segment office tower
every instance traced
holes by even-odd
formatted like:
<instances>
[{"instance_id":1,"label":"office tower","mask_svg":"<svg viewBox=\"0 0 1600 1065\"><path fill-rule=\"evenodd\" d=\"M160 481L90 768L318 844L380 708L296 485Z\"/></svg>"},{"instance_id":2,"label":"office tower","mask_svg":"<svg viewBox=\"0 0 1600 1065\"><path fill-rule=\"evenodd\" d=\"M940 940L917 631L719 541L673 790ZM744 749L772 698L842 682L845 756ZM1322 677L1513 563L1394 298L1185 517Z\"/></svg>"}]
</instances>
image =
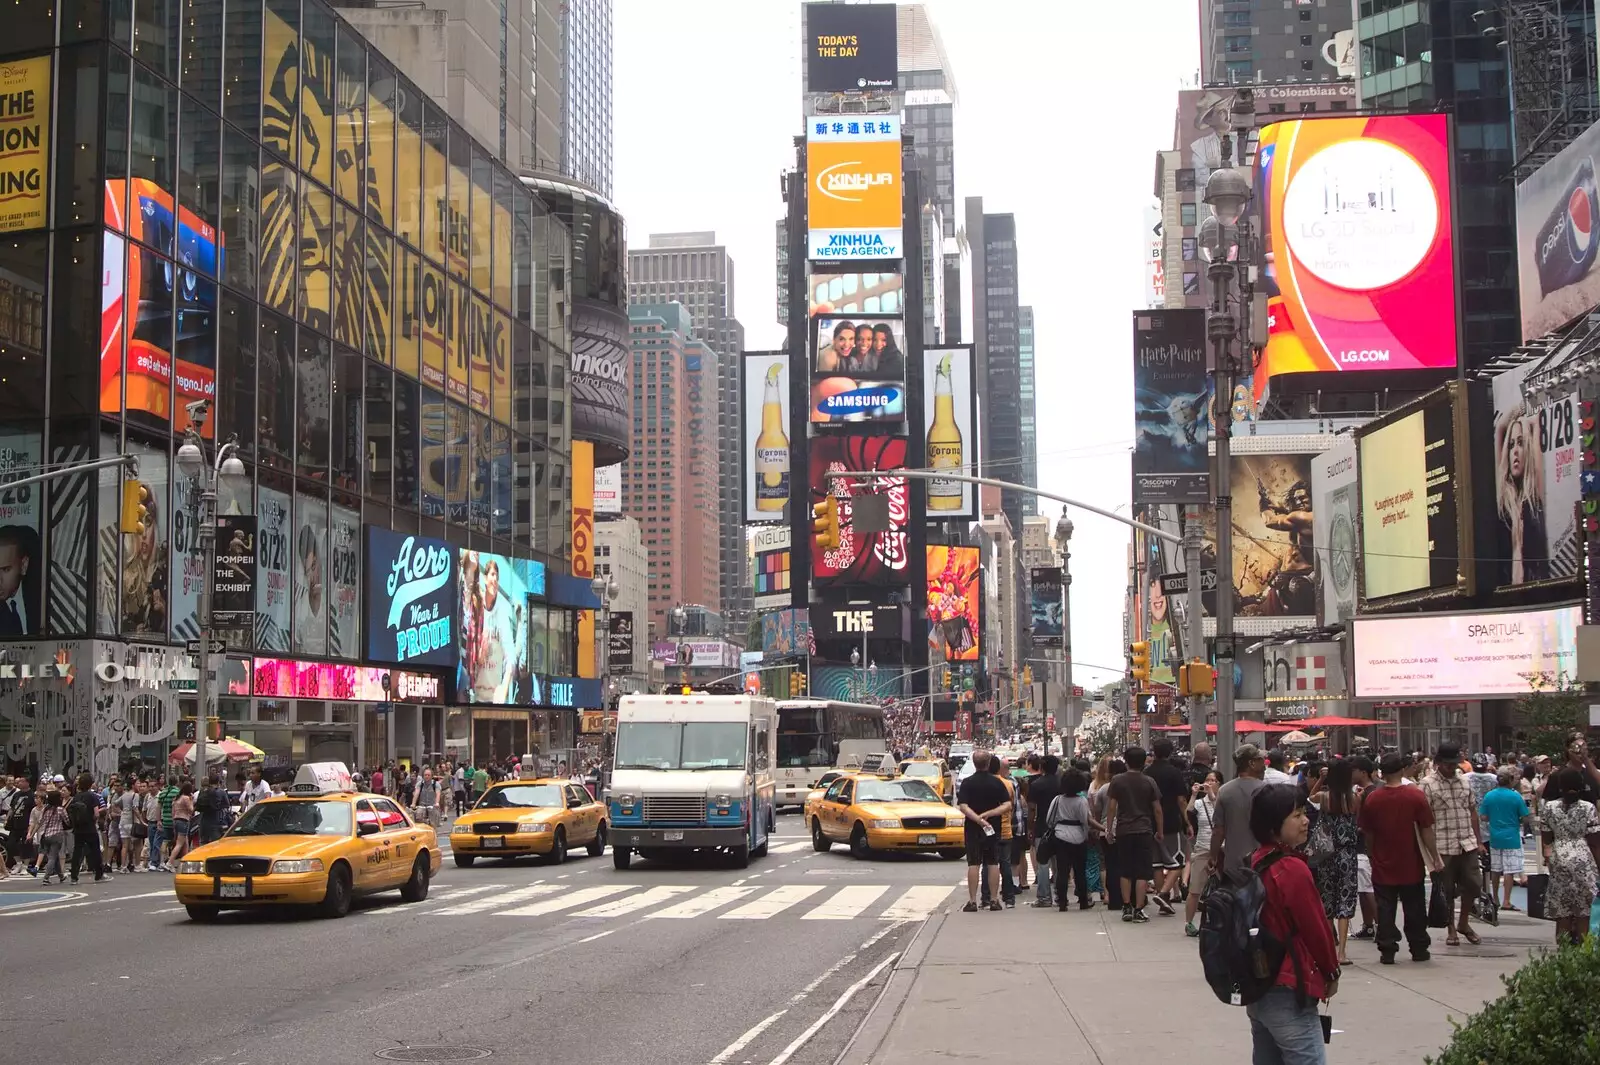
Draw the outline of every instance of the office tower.
<instances>
[{"instance_id":1,"label":"office tower","mask_svg":"<svg viewBox=\"0 0 1600 1065\"><path fill-rule=\"evenodd\" d=\"M612 0L568 0L560 5L563 26L561 171L596 189L609 199L612 194L613 166L612 101Z\"/></svg>"},{"instance_id":2,"label":"office tower","mask_svg":"<svg viewBox=\"0 0 1600 1065\"><path fill-rule=\"evenodd\" d=\"M720 596L714 591L708 598L694 601L718 607L732 632L744 633L751 609L741 502L739 358L743 350L743 327L734 316L734 264L725 247L717 243L714 231L649 235L647 247L629 250L629 303L681 302L690 315L692 335L705 343L717 356L717 377L714 386L715 403L708 424L707 458L717 465L717 512L720 518L717 534L700 541L703 550L720 558Z\"/></svg>"},{"instance_id":3,"label":"office tower","mask_svg":"<svg viewBox=\"0 0 1600 1065\"><path fill-rule=\"evenodd\" d=\"M716 438L716 353L696 335L689 310L681 302L646 303L634 301L629 308L636 445L623 467L623 513L641 522L649 565L647 589L649 620L657 633L667 633L668 614L675 605L718 602L718 555L707 547L717 542L718 520Z\"/></svg>"},{"instance_id":4,"label":"office tower","mask_svg":"<svg viewBox=\"0 0 1600 1065\"><path fill-rule=\"evenodd\" d=\"M925 195L941 214L942 238L938 246L944 265L943 339L952 344L962 340L962 301L955 297L961 290L962 257L959 252L958 215L955 193L953 128L958 95L949 59L937 29L923 4L904 4L897 11L899 85L905 99L903 131L911 135ZM925 295L935 290L925 282Z\"/></svg>"},{"instance_id":5,"label":"office tower","mask_svg":"<svg viewBox=\"0 0 1600 1065\"><path fill-rule=\"evenodd\" d=\"M651 640L648 582L651 568L641 523L636 517L622 516L596 522L595 574L616 580L619 593L610 605L611 616L626 615L633 622L631 659L625 668L611 663L610 675L618 679L623 690L637 690L648 674L648 653Z\"/></svg>"},{"instance_id":6,"label":"office tower","mask_svg":"<svg viewBox=\"0 0 1600 1065\"><path fill-rule=\"evenodd\" d=\"M1238 0L1200 0L1201 80L1204 85L1218 84L1331 82L1339 78L1337 44L1349 41L1335 36L1352 28L1353 4L1350 0L1333 0L1312 5L1304 0L1294 5L1258 5ZM1365 0L1363 8L1372 6L1371 0Z\"/></svg>"},{"instance_id":7,"label":"office tower","mask_svg":"<svg viewBox=\"0 0 1600 1065\"><path fill-rule=\"evenodd\" d=\"M1019 415L1021 448L1020 475L1015 480L1019 483L1038 486L1037 458L1036 385L1034 346L1034 315L1032 306L1020 306L1018 312ZM1038 499L1031 495L1023 495L1022 500L1022 514L1026 517L1038 514Z\"/></svg>"},{"instance_id":8,"label":"office tower","mask_svg":"<svg viewBox=\"0 0 1600 1065\"><path fill-rule=\"evenodd\" d=\"M1015 216L1011 214L984 214L982 197L966 198L966 233L973 249L975 278L972 289L976 378L984 401L980 406L981 463L985 476L1023 483L1022 390L1019 337L1019 312ZM1002 494L1002 507L1012 529L1022 528L1023 496L1006 489Z\"/></svg>"}]
</instances>

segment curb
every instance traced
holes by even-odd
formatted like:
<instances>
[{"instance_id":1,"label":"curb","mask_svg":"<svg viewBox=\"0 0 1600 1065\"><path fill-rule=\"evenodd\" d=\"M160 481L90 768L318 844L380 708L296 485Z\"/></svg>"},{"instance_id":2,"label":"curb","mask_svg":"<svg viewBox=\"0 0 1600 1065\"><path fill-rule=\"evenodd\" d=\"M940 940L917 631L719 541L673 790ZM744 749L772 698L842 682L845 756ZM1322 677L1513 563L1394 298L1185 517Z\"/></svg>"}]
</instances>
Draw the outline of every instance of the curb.
<instances>
[{"instance_id":1,"label":"curb","mask_svg":"<svg viewBox=\"0 0 1600 1065\"><path fill-rule=\"evenodd\" d=\"M834 1061L834 1065L842 1065L854 1055L862 1055L857 1060L869 1062L887 1038L891 1027L909 996L918 976L921 964L948 915L946 911L929 917L917 931L894 966L877 999L868 1010L862 1022Z\"/></svg>"}]
</instances>

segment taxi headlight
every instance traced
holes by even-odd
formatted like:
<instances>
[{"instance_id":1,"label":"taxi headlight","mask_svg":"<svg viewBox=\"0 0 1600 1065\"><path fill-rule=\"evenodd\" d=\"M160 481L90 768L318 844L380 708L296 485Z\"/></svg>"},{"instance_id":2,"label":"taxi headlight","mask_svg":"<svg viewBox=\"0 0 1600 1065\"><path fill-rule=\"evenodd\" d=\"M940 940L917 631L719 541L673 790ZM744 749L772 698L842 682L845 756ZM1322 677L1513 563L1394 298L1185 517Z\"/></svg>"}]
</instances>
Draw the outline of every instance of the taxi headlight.
<instances>
[{"instance_id":1,"label":"taxi headlight","mask_svg":"<svg viewBox=\"0 0 1600 1065\"><path fill-rule=\"evenodd\" d=\"M180 860L177 864L175 871L179 874L188 875L196 875L204 873L204 861L186 861Z\"/></svg>"},{"instance_id":2,"label":"taxi headlight","mask_svg":"<svg viewBox=\"0 0 1600 1065\"><path fill-rule=\"evenodd\" d=\"M946 826L949 828L957 828L964 827L965 821L965 817L956 816L947 818Z\"/></svg>"},{"instance_id":3,"label":"taxi headlight","mask_svg":"<svg viewBox=\"0 0 1600 1065\"><path fill-rule=\"evenodd\" d=\"M271 872L277 874L301 874L324 871L324 864L321 859L302 859L298 860L275 860L271 867Z\"/></svg>"},{"instance_id":4,"label":"taxi headlight","mask_svg":"<svg viewBox=\"0 0 1600 1065\"><path fill-rule=\"evenodd\" d=\"M902 827L900 819L896 818L886 818L884 819L876 819L871 822L873 828L880 829L898 829Z\"/></svg>"},{"instance_id":5,"label":"taxi headlight","mask_svg":"<svg viewBox=\"0 0 1600 1065\"><path fill-rule=\"evenodd\" d=\"M454 836L459 835L468 836L477 834L475 829L470 825L453 824L450 830L450 835Z\"/></svg>"},{"instance_id":6,"label":"taxi headlight","mask_svg":"<svg viewBox=\"0 0 1600 1065\"><path fill-rule=\"evenodd\" d=\"M519 824L518 829L518 833L541 833L551 831L551 824L547 822L524 822Z\"/></svg>"}]
</instances>

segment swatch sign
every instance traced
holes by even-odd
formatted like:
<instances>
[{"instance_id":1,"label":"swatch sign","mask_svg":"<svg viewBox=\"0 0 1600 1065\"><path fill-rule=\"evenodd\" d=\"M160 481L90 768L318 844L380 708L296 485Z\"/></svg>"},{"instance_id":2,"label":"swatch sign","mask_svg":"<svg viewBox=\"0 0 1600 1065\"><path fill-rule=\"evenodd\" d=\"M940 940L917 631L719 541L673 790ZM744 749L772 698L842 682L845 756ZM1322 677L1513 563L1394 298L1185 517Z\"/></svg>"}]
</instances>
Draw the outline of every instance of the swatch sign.
<instances>
[{"instance_id":1,"label":"swatch sign","mask_svg":"<svg viewBox=\"0 0 1600 1065\"><path fill-rule=\"evenodd\" d=\"M456 602L456 551L443 541L400 534L376 526L367 525L366 634L367 657L374 661L407 664L453 666L457 656L454 615Z\"/></svg>"}]
</instances>

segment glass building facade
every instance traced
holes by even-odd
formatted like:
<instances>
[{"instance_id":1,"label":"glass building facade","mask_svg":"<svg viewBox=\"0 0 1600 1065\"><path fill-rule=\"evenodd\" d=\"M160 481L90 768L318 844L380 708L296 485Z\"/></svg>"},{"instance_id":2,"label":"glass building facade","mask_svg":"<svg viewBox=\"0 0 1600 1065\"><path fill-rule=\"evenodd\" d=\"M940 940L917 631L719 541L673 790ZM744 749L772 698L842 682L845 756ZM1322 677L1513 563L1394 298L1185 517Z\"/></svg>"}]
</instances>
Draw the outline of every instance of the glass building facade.
<instances>
[{"instance_id":1,"label":"glass building facade","mask_svg":"<svg viewBox=\"0 0 1600 1065\"><path fill-rule=\"evenodd\" d=\"M211 445L234 439L250 476L247 490L221 496L221 514L255 514L259 531L255 624L230 654L363 662L369 570L364 525L568 571L571 535L569 233L532 192L319 0L16 0L0 7L0 98L37 116L40 167L0 175L22 190L14 201L0 191L0 482L40 467L131 454L152 497L147 528L133 536L119 530L123 472L107 468L0 493L0 575L10 550L28 558L20 588L0 611L0 653L16 661L72 654L79 677L109 654L166 655L197 635L201 562L192 489L173 464L197 402L210 402L202 434ZM90 696L135 707L140 724L112 721L90 742L67 720L50 724L0 671L0 733L11 761L95 769L166 736L194 700L90 686ZM462 746L467 726L445 727L448 685L437 707L420 709L413 729L398 713L372 723L330 704L262 707L262 699L218 700L224 719L353 725L348 758L431 754ZM577 676L573 587L564 606L553 591L540 638L541 673ZM294 761L319 752L304 736L291 747Z\"/></svg>"}]
</instances>

